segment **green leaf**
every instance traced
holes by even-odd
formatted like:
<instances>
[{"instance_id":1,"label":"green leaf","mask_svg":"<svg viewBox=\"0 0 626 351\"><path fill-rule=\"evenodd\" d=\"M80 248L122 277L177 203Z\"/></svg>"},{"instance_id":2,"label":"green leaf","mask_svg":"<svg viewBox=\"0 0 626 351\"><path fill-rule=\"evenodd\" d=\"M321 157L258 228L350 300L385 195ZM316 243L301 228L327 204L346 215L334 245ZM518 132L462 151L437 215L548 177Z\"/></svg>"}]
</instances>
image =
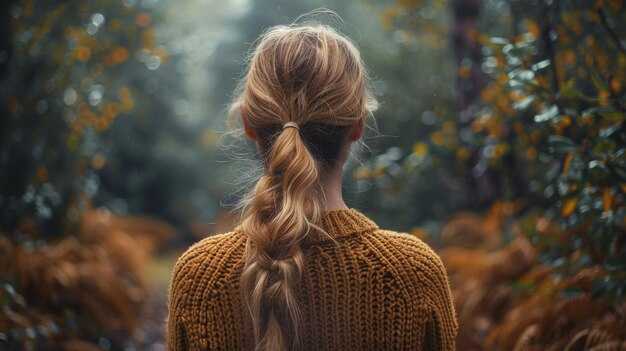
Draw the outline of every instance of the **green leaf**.
<instances>
[{"instance_id":1,"label":"green leaf","mask_svg":"<svg viewBox=\"0 0 626 351\"><path fill-rule=\"evenodd\" d=\"M524 52L522 48L517 47L512 44L508 43L510 44L506 44L503 48L502 51L505 55L517 58L521 58L522 57Z\"/></svg>"},{"instance_id":2,"label":"green leaf","mask_svg":"<svg viewBox=\"0 0 626 351\"><path fill-rule=\"evenodd\" d=\"M604 82L599 75L595 70L592 70L591 77L594 84L599 91L604 90L608 90L608 87L606 83L604 83Z\"/></svg>"},{"instance_id":3,"label":"green leaf","mask_svg":"<svg viewBox=\"0 0 626 351\"><path fill-rule=\"evenodd\" d=\"M525 69L519 68L508 73L508 78L511 79L515 79L524 81L528 81L533 79L535 75L533 71Z\"/></svg>"},{"instance_id":4,"label":"green leaf","mask_svg":"<svg viewBox=\"0 0 626 351\"><path fill-rule=\"evenodd\" d=\"M531 67L533 71L537 71L547 67L550 65L550 61L551 60L548 59L544 60L532 65Z\"/></svg>"},{"instance_id":5,"label":"green leaf","mask_svg":"<svg viewBox=\"0 0 626 351\"><path fill-rule=\"evenodd\" d=\"M551 262L556 258L560 256L557 253L549 251L545 252L542 252L539 256L540 261L544 262L549 264Z\"/></svg>"},{"instance_id":6,"label":"green leaf","mask_svg":"<svg viewBox=\"0 0 626 351\"><path fill-rule=\"evenodd\" d=\"M553 267L558 268L562 268L567 266L568 264L568 263L567 259L563 257L560 257L558 258L552 262L551 263Z\"/></svg>"},{"instance_id":7,"label":"green leaf","mask_svg":"<svg viewBox=\"0 0 626 351\"><path fill-rule=\"evenodd\" d=\"M490 37L490 42L497 45L505 45L510 43L510 41L508 39L499 37L492 37L491 39Z\"/></svg>"},{"instance_id":8,"label":"green leaf","mask_svg":"<svg viewBox=\"0 0 626 351\"><path fill-rule=\"evenodd\" d=\"M553 162L550 167L549 167L545 173L545 179L549 181L553 181L557 178L561 171L561 163L559 162Z\"/></svg>"},{"instance_id":9,"label":"green leaf","mask_svg":"<svg viewBox=\"0 0 626 351\"><path fill-rule=\"evenodd\" d=\"M570 139L564 136L556 135L550 135L547 140L549 145L552 150L559 152L572 152L577 150L577 145Z\"/></svg>"},{"instance_id":10,"label":"green leaf","mask_svg":"<svg viewBox=\"0 0 626 351\"><path fill-rule=\"evenodd\" d=\"M614 124L610 126L601 130L600 129L599 135L600 137L605 138L609 137L621 127L621 125L619 124Z\"/></svg>"},{"instance_id":11,"label":"green leaf","mask_svg":"<svg viewBox=\"0 0 626 351\"><path fill-rule=\"evenodd\" d=\"M555 105L551 105L551 106L545 109L540 113L534 116L534 121L538 123L544 122L552 119L557 116L558 116L559 112L559 108Z\"/></svg>"},{"instance_id":12,"label":"green leaf","mask_svg":"<svg viewBox=\"0 0 626 351\"><path fill-rule=\"evenodd\" d=\"M613 261L615 262L605 262L604 264L604 268L611 272L620 272L625 270L626 266L625 262Z\"/></svg>"},{"instance_id":13,"label":"green leaf","mask_svg":"<svg viewBox=\"0 0 626 351\"><path fill-rule=\"evenodd\" d=\"M614 106L596 106L584 110L582 111L582 115L592 115L597 113L600 114L604 112L613 112L617 110L618 109Z\"/></svg>"},{"instance_id":14,"label":"green leaf","mask_svg":"<svg viewBox=\"0 0 626 351\"><path fill-rule=\"evenodd\" d=\"M581 93L573 88L571 87L565 87L558 92L558 97L562 99L570 99L575 98L581 95Z\"/></svg>"},{"instance_id":15,"label":"green leaf","mask_svg":"<svg viewBox=\"0 0 626 351\"><path fill-rule=\"evenodd\" d=\"M589 169L600 168L604 170L608 169L607 168L604 162L600 160L591 160L590 162L589 160L588 167Z\"/></svg>"},{"instance_id":16,"label":"green leaf","mask_svg":"<svg viewBox=\"0 0 626 351\"><path fill-rule=\"evenodd\" d=\"M521 100L517 101L512 104L512 107L517 110L522 110L528 107L532 102L536 100L537 96L535 95L529 95Z\"/></svg>"},{"instance_id":17,"label":"green leaf","mask_svg":"<svg viewBox=\"0 0 626 351\"><path fill-rule=\"evenodd\" d=\"M598 156L591 156L594 157L600 158L606 156L606 154L610 154L614 152L617 146L614 140L606 138L600 138L595 145L592 150L595 154L598 154Z\"/></svg>"},{"instance_id":18,"label":"green leaf","mask_svg":"<svg viewBox=\"0 0 626 351\"><path fill-rule=\"evenodd\" d=\"M621 111L603 111L598 113L605 119L612 122L621 122L625 120L626 118L626 113L625 113Z\"/></svg>"}]
</instances>

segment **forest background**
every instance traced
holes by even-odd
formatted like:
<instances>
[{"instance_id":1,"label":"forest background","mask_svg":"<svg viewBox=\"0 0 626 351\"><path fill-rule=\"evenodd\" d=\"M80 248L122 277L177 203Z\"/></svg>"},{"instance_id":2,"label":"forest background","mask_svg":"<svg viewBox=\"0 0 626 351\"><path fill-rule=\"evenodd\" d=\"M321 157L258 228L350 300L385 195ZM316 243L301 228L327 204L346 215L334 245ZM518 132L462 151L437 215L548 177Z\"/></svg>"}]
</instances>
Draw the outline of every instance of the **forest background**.
<instances>
[{"instance_id":1,"label":"forest background","mask_svg":"<svg viewBox=\"0 0 626 351\"><path fill-rule=\"evenodd\" d=\"M323 6L335 10L344 21L321 15L320 20L333 25L357 42L370 72L373 87L382 105L361 148L346 166L345 188L349 205L362 210L382 226L419 236L438 250L449 273L460 323L459 350L626 350L626 127L626 12L620 0L397 0L371 1L187 0L183 1L141 0L73 2L10 1L0 5L0 348L10 350L161 350L164 346L165 295L174 259L192 242L232 227L230 211L258 168L251 143L225 136L224 110L245 64L245 56L258 34L271 25L289 23L299 15Z\"/></svg>"}]
</instances>

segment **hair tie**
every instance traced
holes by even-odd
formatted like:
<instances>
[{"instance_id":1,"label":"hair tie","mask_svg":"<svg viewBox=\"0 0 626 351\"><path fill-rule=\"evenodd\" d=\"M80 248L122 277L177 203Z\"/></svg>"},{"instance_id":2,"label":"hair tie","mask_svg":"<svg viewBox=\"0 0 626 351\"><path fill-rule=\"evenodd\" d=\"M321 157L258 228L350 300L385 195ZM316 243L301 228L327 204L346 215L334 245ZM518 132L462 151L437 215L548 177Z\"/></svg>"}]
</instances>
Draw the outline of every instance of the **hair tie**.
<instances>
[{"instance_id":1,"label":"hair tie","mask_svg":"<svg viewBox=\"0 0 626 351\"><path fill-rule=\"evenodd\" d=\"M289 122L285 122L287 123L283 124L283 130L287 128L294 128L298 130L299 131L300 129L297 123L295 122L291 122L291 121Z\"/></svg>"}]
</instances>

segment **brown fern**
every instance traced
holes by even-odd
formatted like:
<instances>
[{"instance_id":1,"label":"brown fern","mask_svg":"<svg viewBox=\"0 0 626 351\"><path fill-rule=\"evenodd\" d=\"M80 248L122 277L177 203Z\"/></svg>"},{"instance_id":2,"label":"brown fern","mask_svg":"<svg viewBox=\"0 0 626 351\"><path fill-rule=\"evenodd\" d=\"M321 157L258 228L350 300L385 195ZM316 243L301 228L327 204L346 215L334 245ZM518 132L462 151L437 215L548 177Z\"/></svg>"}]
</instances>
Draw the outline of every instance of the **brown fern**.
<instances>
[{"instance_id":1,"label":"brown fern","mask_svg":"<svg viewBox=\"0 0 626 351\"><path fill-rule=\"evenodd\" d=\"M448 271L460 325L458 350L544 350L548 351L621 350L626 342L626 302L618 304L594 300L589 293L594 282L606 274L603 268L596 266L583 269L565 279L554 279L554 269L538 260L536 247L516 230L517 235L511 242L499 249L488 245L482 246L498 226L497 216L507 212L501 208L491 211L479 226L476 218L464 214L456 216L446 226L445 241L448 245L439 252ZM557 225L541 218L536 223L544 235L567 240L570 234L560 232ZM475 225L469 239L461 240L461 229ZM570 298L562 294L567 291L579 292ZM572 252L574 260L580 253ZM457 242L469 247L456 246ZM477 228L485 232L476 232Z\"/></svg>"},{"instance_id":2,"label":"brown fern","mask_svg":"<svg viewBox=\"0 0 626 351\"><path fill-rule=\"evenodd\" d=\"M141 275L150 258L150 254L160 245L174 235L174 229L163 222L145 218L122 218L101 210L87 210L79 221L80 232L56 242L50 243L34 249L28 248L23 243L15 243L0 235L0 280L11 282L12 287L0 289L0 300L8 302L0 312L0 330L14 330L23 334L35 326L47 333L48 338L38 338L41 348L67 350L95 350L100 349L94 341L103 335L108 336L115 347L122 347L122 341L132 340L134 331L138 330L139 324L138 318L145 306L148 288ZM16 349L25 348L18 345L24 338L9 340L9 345ZM142 245L139 238L149 238L158 244ZM67 324L69 319L74 325L70 328Z\"/></svg>"}]
</instances>

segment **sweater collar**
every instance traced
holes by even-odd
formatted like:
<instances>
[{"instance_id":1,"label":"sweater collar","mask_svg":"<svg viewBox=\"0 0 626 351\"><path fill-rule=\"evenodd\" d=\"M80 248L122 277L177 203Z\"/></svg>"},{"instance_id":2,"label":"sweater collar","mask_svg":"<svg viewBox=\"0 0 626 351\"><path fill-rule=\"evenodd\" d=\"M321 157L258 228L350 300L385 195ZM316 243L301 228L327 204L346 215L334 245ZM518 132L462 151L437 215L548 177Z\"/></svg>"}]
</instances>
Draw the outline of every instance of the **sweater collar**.
<instances>
[{"instance_id":1,"label":"sweater collar","mask_svg":"<svg viewBox=\"0 0 626 351\"><path fill-rule=\"evenodd\" d=\"M307 235L304 242L332 242L328 235L337 240L354 235L372 231L379 228L374 222L357 210L350 208L348 209L342 209L326 211L322 211L318 225L326 231L327 235L318 231L313 231Z\"/></svg>"}]
</instances>

